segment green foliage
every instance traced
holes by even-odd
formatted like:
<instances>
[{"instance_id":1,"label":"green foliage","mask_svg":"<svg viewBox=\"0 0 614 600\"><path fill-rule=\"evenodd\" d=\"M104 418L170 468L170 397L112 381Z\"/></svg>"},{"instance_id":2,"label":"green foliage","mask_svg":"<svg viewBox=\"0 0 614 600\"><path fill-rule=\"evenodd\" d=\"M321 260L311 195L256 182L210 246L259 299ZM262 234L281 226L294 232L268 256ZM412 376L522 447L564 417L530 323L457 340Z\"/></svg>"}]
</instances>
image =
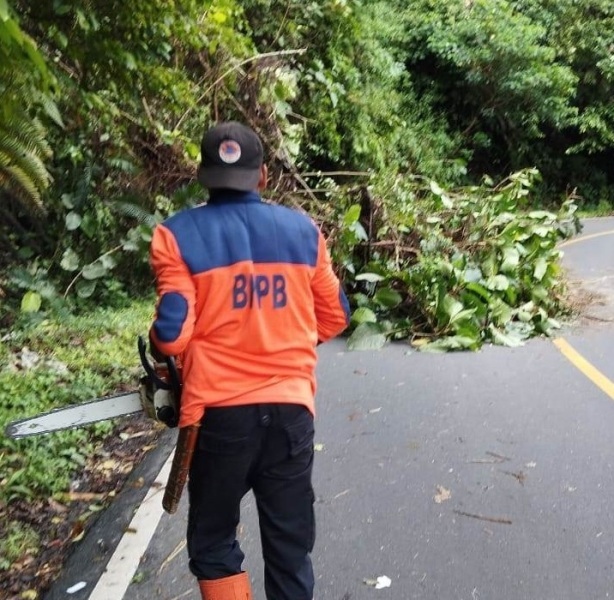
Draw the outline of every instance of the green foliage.
<instances>
[{"instance_id":1,"label":"green foliage","mask_svg":"<svg viewBox=\"0 0 614 600\"><path fill-rule=\"evenodd\" d=\"M534 169L515 173L497 186L487 181L483 185L446 191L432 180L400 180L386 190L392 195L387 204L388 212L385 220L377 224L377 237L369 241L371 255L357 263L353 280L355 310L352 319L355 329L350 339L350 347L369 348L381 346L388 339L412 337L417 345L430 350L477 349L485 342L511 346L518 345L531 336L550 333L559 326L555 318L564 309L561 295L563 282L558 263L560 257L557 242L576 231L575 205L567 200L558 213L531 209L530 193L538 174ZM347 220L354 221L352 206L346 214ZM357 240L354 248L366 244Z\"/></svg>"},{"instance_id":2,"label":"green foliage","mask_svg":"<svg viewBox=\"0 0 614 600\"><path fill-rule=\"evenodd\" d=\"M45 131L39 121L22 112L14 110L7 121L0 122L0 186L3 190L4 200L17 200L22 208L32 214L43 209L41 194L48 186L50 182L50 176L42 160L51 158L51 150L45 139ZM6 89L0 91L0 101L5 107L8 103L3 102L8 93Z\"/></svg>"},{"instance_id":3,"label":"green foliage","mask_svg":"<svg viewBox=\"0 0 614 600\"><path fill-rule=\"evenodd\" d=\"M557 62L556 49L544 41L546 29L516 10L513 3L505 1L479 0L468 2L441 3L430 0L413 0L401 14L407 29L402 44L406 64L413 74L417 86L428 94L433 105L444 111L453 126L463 132L464 142L477 156L506 158L513 168L524 166L531 150L531 140L543 136L547 126L560 129L572 123L576 112L571 105L576 80L570 68Z\"/></svg>"},{"instance_id":4,"label":"green foliage","mask_svg":"<svg viewBox=\"0 0 614 600\"><path fill-rule=\"evenodd\" d=\"M614 78L614 62L612 58L612 31L614 27L614 7L609 0L589 0L580 4L572 0L515 1L516 8L544 27L549 44L556 49L558 60L571 68L578 81L573 103L579 112L574 124L577 134L575 142L567 151L573 154L591 154L611 150L614 143L614 108L611 101Z\"/></svg>"},{"instance_id":5,"label":"green foliage","mask_svg":"<svg viewBox=\"0 0 614 600\"><path fill-rule=\"evenodd\" d=\"M26 106L28 116L35 107L52 119L40 95L55 86L64 129L53 127L29 145L35 157L51 146L55 154L49 168L54 179L45 199L45 222L13 212L0 228L6 250L1 252L4 325L13 322L16 314L26 322L40 321L52 312L84 309L101 304L118 306L152 288L147 253L152 226L176 210L204 199L194 180L200 134L213 120L236 118L250 123L263 137L271 173L271 198L307 209L326 230L335 233L335 257L349 274L366 269L374 256L364 250L373 241L390 243L397 217L409 231L419 232L430 213L407 208L407 196L423 194L406 182L409 175L435 180L445 188L466 190L486 173L501 181L513 169L537 164L545 179L540 189L551 196L530 195L535 206L561 204L561 189L578 184L597 201L608 201L611 179L599 165L608 165L611 85L607 39L612 14L605 0L592 0L585 15L573 0L536 2L485 0L449 3L420 0L289 2L278 0L192 0L80 1L39 4L14 0L15 14L19 15L18 39L5 48L24 47L34 39L45 54L24 84L38 92ZM373 181L387 233L370 230L360 192ZM31 179L45 185L43 163L30 160ZM430 266L412 270L413 278L430 277ZM19 122L16 104L7 109L14 123ZM379 294L378 303L391 303L396 297ZM18 73L17 63L7 62L8 73ZM20 138L14 133L6 141L14 145ZM446 330L429 321L433 333ZM361 248L363 264L352 251ZM601 133L589 124L597 118ZM21 51L20 60L35 60Z\"/></svg>"},{"instance_id":6,"label":"green foliage","mask_svg":"<svg viewBox=\"0 0 614 600\"><path fill-rule=\"evenodd\" d=\"M2 354L4 367L0 372L0 429L10 421L65 405L84 401L107 394L132 382L136 386L141 373L136 346L137 336L147 331L154 299L149 299L124 310L100 310L83 317L70 317L59 320L44 320L20 329L11 339L3 343ZM29 499L66 490L72 473L83 465L95 444L111 430L111 423L102 423L91 427L20 440L0 439L0 471L2 475L0 497L0 506L16 499ZM24 348L36 356L36 363L31 369L22 365Z\"/></svg>"},{"instance_id":7,"label":"green foliage","mask_svg":"<svg viewBox=\"0 0 614 600\"><path fill-rule=\"evenodd\" d=\"M39 537L35 530L29 525L15 521L10 521L0 541L0 571L9 569L12 564L22 557L27 554L33 555L37 554L39 545Z\"/></svg>"},{"instance_id":8,"label":"green foliage","mask_svg":"<svg viewBox=\"0 0 614 600\"><path fill-rule=\"evenodd\" d=\"M44 162L51 157L51 149L46 140L46 132L36 115L46 113L60 123L59 114L47 91L52 79L33 40L23 32L6 3L2 2L0 6L0 211L13 210L12 205L31 214L42 211L43 205L41 194L49 187L51 179Z\"/></svg>"}]
</instances>

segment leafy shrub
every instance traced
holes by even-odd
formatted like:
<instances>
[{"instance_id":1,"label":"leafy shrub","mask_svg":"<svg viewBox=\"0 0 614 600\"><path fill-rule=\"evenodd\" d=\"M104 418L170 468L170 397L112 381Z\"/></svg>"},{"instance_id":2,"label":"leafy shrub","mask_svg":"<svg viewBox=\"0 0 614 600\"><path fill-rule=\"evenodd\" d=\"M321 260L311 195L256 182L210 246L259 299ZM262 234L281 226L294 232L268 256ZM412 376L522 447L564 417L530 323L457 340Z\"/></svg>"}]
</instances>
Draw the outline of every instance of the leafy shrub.
<instances>
[{"instance_id":1,"label":"leafy shrub","mask_svg":"<svg viewBox=\"0 0 614 600\"><path fill-rule=\"evenodd\" d=\"M483 185L446 191L433 181L412 178L397 180L387 191L386 214L381 213L369 236L365 232L353 241L350 275L352 296L357 308L353 316L354 331L349 342L351 348L381 347L386 339L412 338L416 345L428 350L476 349L485 342L513 346L534 335L548 334L559 325L554 317L564 310L561 293L563 284L559 264L558 242L576 231L575 204L570 200L564 202L558 213L531 209L531 190L538 173L532 169L516 173L497 185L487 181ZM364 217L356 204L346 212L346 223L360 223ZM338 243L344 243L344 236L338 236Z\"/></svg>"}]
</instances>

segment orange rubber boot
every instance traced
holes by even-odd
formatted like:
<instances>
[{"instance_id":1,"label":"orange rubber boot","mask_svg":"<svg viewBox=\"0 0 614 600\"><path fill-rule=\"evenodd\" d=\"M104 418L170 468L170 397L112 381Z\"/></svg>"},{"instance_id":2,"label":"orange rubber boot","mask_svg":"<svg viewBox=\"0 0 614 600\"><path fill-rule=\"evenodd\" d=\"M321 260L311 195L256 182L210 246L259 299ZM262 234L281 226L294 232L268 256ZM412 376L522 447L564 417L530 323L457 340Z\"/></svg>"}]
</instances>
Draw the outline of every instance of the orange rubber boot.
<instances>
[{"instance_id":1,"label":"orange rubber boot","mask_svg":"<svg viewBox=\"0 0 614 600\"><path fill-rule=\"evenodd\" d=\"M244 572L228 577L212 580L199 580L199 584L202 600L252 600L251 586L248 574Z\"/></svg>"}]
</instances>

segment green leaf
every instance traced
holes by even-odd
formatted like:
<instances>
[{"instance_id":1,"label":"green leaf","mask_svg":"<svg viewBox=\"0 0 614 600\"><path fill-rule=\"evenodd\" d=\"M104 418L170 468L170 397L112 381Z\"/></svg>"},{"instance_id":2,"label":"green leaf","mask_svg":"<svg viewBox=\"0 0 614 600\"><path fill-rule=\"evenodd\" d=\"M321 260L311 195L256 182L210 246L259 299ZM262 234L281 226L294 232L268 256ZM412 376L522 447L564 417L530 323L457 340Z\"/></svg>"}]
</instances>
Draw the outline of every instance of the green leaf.
<instances>
[{"instance_id":1,"label":"green leaf","mask_svg":"<svg viewBox=\"0 0 614 600\"><path fill-rule=\"evenodd\" d=\"M353 204L347 211L344 216L343 222L345 226L349 226L357 222L360 217L361 211L361 206L358 204Z\"/></svg>"},{"instance_id":2,"label":"green leaf","mask_svg":"<svg viewBox=\"0 0 614 600\"><path fill-rule=\"evenodd\" d=\"M133 54L129 52L125 52L124 55L124 59L125 65L127 69L132 71L137 69L137 64L135 58Z\"/></svg>"},{"instance_id":3,"label":"green leaf","mask_svg":"<svg viewBox=\"0 0 614 600\"><path fill-rule=\"evenodd\" d=\"M365 294L361 293L357 293L352 296L354 302L356 306L361 307L363 307L368 306L370 301L368 296Z\"/></svg>"},{"instance_id":4,"label":"green leaf","mask_svg":"<svg viewBox=\"0 0 614 600\"><path fill-rule=\"evenodd\" d=\"M374 312L370 309L366 307L361 307L356 309L353 313L351 317L351 322L355 324L360 324L369 322L372 323L377 323L377 318Z\"/></svg>"},{"instance_id":5,"label":"green leaf","mask_svg":"<svg viewBox=\"0 0 614 600\"><path fill-rule=\"evenodd\" d=\"M419 346L419 350L423 352L435 352L433 353L446 352L456 350L476 350L479 346L479 339L475 337L469 336L456 335L443 338L427 344Z\"/></svg>"},{"instance_id":6,"label":"green leaf","mask_svg":"<svg viewBox=\"0 0 614 600\"><path fill-rule=\"evenodd\" d=\"M478 296L486 302L490 302L492 298L493 294L487 288L480 284L471 282L466 285L465 288L473 293Z\"/></svg>"},{"instance_id":7,"label":"green leaf","mask_svg":"<svg viewBox=\"0 0 614 600\"><path fill-rule=\"evenodd\" d=\"M211 16L212 21L213 21L219 25L220 25L226 22L228 18L227 14L219 10L216 10Z\"/></svg>"},{"instance_id":8,"label":"green leaf","mask_svg":"<svg viewBox=\"0 0 614 600\"><path fill-rule=\"evenodd\" d=\"M383 281L385 277L376 273L361 273L355 277L355 281L366 281L372 283Z\"/></svg>"},{"instance_id":9,"label":"green leaf","mask_svg":"<svg viewBox=\"0 0 614 600\"><path fill-rule=\"evenodd\" d=\"M441 196L444 193L442 189L435 180L431 180L429 183L430 188L432 193L437 196Z\"/></svg>"},{"instance_id":10,"label":"green leaf","mask_svg":"<svg viewBox=\"0 0 614 600\"><path fill-rule=\"evenodd\" d=\"M432 193L440 198L444 207L448 209L453 208L454 204L450 198L446 195L444 191L435 181L431 180L429 185Z\"/></svg>"},{"instance_id":11,"label":"green leaf","mask_svg":"<svg viewBox=\"0 0 614 600\"><path fill-rule=\"evenodd\" d=\"M60 265L63 270L71 272L77 270L80 262L77 253L71 248L69 248L64 251L60 264Z\"/></svg>"},{"instance_id":12,"label":"green leaf","mask_svg":"<svg viewBox=\"0 0 614 600\"><path fill-rule=\"evenodd\" d=\"M540 220L545 219L554 220L556 219L556 215L550 212L541 210L537 210L535 211L531 211L528 216L533 219L537 219Z\"/></svg>"},{"instance_id":13,"label":"green leaf","mask_svg":"<svg viewBox=\"0 0 614 600\"><path fill-rule=\"evenodd\" d=\"M505 325L512 319L513 315L513 311L511 307L507 304L501 300L497 302L492 302L492 317L495 322L501 325Z\"/></svg>"},{"instance_id":14,"label":"green leaf","mask_svg":"<svg viewBox=\"0 0 614 600\"><path fill-rule=\"evenodd\" d=\"M492 336L493 341L495 344L510 347L519 347L524 345L522 338L518 333L514 332L504 332L498 329L494 326L490 324L489 329Z\"/></svg>"},{"instance_id":15,"label":"green leaf","mask_svg":"<svg viewBox=\"0 0 614 600\"><path fill-rule=\"evenodd\" d=\"M483 261L481 267L482 267L482 271L487 277L491 277L497 274L497 258L495 252L491 251Z\"/></svg>"},{"instance_id":16,"label":"green leaf","mask_svg":"<svg viewBox=\"0 0 614 600\"><path fill-rule=\"evenodd\" d=\"M365 322L360 324L352 334L348 340L348 348L351 350L378 350L384 347L386 343L386 336L382 331L381 326L376 323Z\"/></svg>"},{"instance_id":17,"label":"green leaf","mask_svg":"<svg viewBox=\"0 0 614 600\"><path fill-rule=\"evenodd\" d=\"M402 298L401 294L397 291L390 288L379 288L373 298L376 303L386 308L393 308L397 306L402 302Z\"/></svg>"},{"instance_id":18,"label":"green leaf","mask_svg":"<svg viewBox=\"0 0 614 600\"><path fill-rule=\"evenodd\" d=\"M61 195L61 201L64 206L69 209L75 208L74 207L74 199L72 195L73 194L66 194L66 193Z\"/></svg>"},{"instance_id":19,"label":"green leaf","mask_svg":"<svg viewBox=\"0 0 614 600\"><path fill-rule=\"evenodd\" d=\"M42 300L41 296L37 292L29 291L24 294L21 303L21 311L25 313L31 313L38 312L41 306Z\"/></svg>"},{"instance_id":20,"label":"green leaf","mask_svg":"<svg viewBox=\"0 0 614 600\"><path fill-rule=\"evenodd\" d=\"M348 227L353 232L357 238L364 241L368 241L368 236L364 228L360 222L357 221Z\"/></svg>"},{"instance_id":21,"label":"green leaf","mask_svg":"<svg viewBox=\"0 0 614 600\"><path fill-rule=\"evenodd\" d=\"M540 226L532 228L532 233L538 236L543 238L548 236L549 234L553 233L553 229L552 227L544 226Z\"/></svg>"},{"instance_id":22,"label":"green leaf","mask_svg":"<svg viewBox=\"0 0 614 600\"><path fill-rule=\"evenodd\" d=\"M503 249L503 261L500 268L503 273L507 273L515 271L519 265L520 255L518 251L515 247L507 247Z\"/></svg>"},{"instance_id":23,"label":"green leaf","mask_svg":"<svg viewBox=\"0 0 614 600\"><path fill-rule=\"evenodd\" d=\"M446 295L443 300L442 304L442 308L447 318L447 322L452 325L452 324L460 322L469 318L475 313L476 308L465 309L463 303L457 300L453 297L449 295Z\"/></svg>"},{"instance_id":24,"label":"green leaf","mask_svg":"<svg viewBox=\"0 0 614 600\"><path fill-rule=\"evenodd\" d=\"M482 280L483 276L481 270L477 267L467 267L463 273L463 280L468 283L476 283Z\"/></svg>"},{"instance_id":25,"label":"green leaf","mask_svg":"<svg viewBox=\"0 0 614 600\"><path fill-rule=\"evenodd\" d=\"M101 260L97 260L83 267L82 275L85 279L90 280L96 279L102 277L107 273L108 269L104 265Z\"/></svg>"},{"instance_id":26,"label":"green leaf","mask_svg":"<svg viewBox=\"0 0 614 600\"><path fill-rule=\"evenodd\" d=\"M539 281L541 281L546 273L548 266L547 261L543 257L539 257L535 263L534 274L534 278Z\"/></svg>"},{"instance_id":27,"label":"green leaf","mask_svg":"<svg viewBox=\"0 0 614 600\"><path fill-rule=\"evenodd\" d=\"M64 128L64 124L60 113L56 103L51 97L43 93L41 101L45 112L59 127Z\"/></svg>"},{"instance_id":28,"label":"green leaf","mask_svg":"<svg viewBox=\"0 0 614 600\"><path fill-rule=\"evenodd\" d=\"M71 211L66 215L65 220L66 227L69 231L73 231L79 228L80 224L81 226L82 219L81 215L73 211Z\"/></svg>"},{"instance_id":29,"label":"green leaf","mask_svg":"<svg viewBox=\"0 0 614 600\"><path fill-rule=\"evenodd\" d=\"M107 270L109 270L113 269L116 265L116 260L113 256L109 254L105 254L98 259Z\"/></svg>"},{"instance_id":30,"label":"green leaf","mask_svg":"<svg viewBox=\"0 0 614 600\"><path fill-rule=\"evenodd\" d=\"M507 290L510 286L510 282L508 278L504 275L497 275L493 277L490 277L486 282L486 287L491 290L502 291Z\"/></svg>"},{"instance_id":31,"label":"green leaf","mask_svg":"<svg viewBox=\"0 0 614 600\"><path fill-rule=\"evenodd\" d=\"M450 318L450 325L454 325L460 323L469 319L476 313L477 308L468 308L457 312L454 316Z\"/></svg>"},{"instance_id":32,"label":"green leaf","mask_svg":"<svg viewBox=\"0 0 614 600\"><path fill-rule=\"evenodd\" d=\"M192 142L187 142L185 145L185 150L188 155L191 159L195 160L199 157L200 149L198 145Z\"/></svg>"},{"instance_id":33,"label":"green leaf","mask_svg":"<svg viewBox=\"0 0 614 600\"><path fill-rule=\"evenodd\" d=\"M9 16L8 9L8 5L6 0L0 0L0 19L4 20L8 20Z\"/></svg>"},{"instance_id":34,"label":"green leaf","mask_svg":"<svg viewBox=\"0 0 614 600\"><path fill-rule=\"evenodd\" d=\"M95 290L96 286L96 281L88 281L80 280L77 284L76 288L78 296L83 299L91 297Z\"/></svg>"}]
</instances>

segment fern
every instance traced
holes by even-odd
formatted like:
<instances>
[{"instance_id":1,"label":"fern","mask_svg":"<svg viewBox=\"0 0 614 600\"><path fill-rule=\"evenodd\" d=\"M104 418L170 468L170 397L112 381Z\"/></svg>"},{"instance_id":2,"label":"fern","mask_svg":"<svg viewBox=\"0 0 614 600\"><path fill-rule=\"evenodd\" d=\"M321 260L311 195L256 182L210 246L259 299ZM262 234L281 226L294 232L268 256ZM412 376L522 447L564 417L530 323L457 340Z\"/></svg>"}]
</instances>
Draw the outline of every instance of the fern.
<instances>
[{"instance_id":1,"label":"fern","mask_svg":"<svg viewBox=\"0 0 614 600\"><path fill-rule=\"evenodd\" d=\"M18 147L18 151L13 153L8 152L0 136L0 167L9 170L15 167L20 169L29 176L33 183L39 191L47 188L50 182L51 178L42 161L36 152L30 151L26 151L24 147Z\"/></svg>"},{"instance_id":2,"label":"fern","mask_svg":"<svg viewBox=\"0 0 614 600\"><path fill-rule=\"evenodd\" d=\"M24 120L13 117L10 124L10 129L5 129L0 123L0 183L9 196L16 200L22 208L32 215L44 212L41 194L50 185L51 177L44 164L43 158L49 158L50 151L41 130Z\"/></svg>"},{"instance_id":3,"label":"fern","mask_svg":"<svg viewBox=\"0 0 614 600\"><path fill-rule=\"evenodd\" d=\"M45 213L42 194L50 185L52 178L45 165L45 161L51 159L52 151L46 139L46 131L40 120L33 116L35 107L44 111L45 107L40 105L42 95L33 86L24 73L7 65L0 65L0 185L3 192L1 198L6 202L9 212L15 205L32 216Z\"/></svg>"},{"instance_id":4,"label":"fern","mask_svg":"<svg viewBox=\"0 0 614 600\"><path fill-rule=\"evenodd\" d=\"M142 224L152 227L156 225L157 221L155 216L142 207L131 202L121 201L116 201L111 203L111 207L119 214L134 219L141 224Z\"/></svg>"}]
</instances>

